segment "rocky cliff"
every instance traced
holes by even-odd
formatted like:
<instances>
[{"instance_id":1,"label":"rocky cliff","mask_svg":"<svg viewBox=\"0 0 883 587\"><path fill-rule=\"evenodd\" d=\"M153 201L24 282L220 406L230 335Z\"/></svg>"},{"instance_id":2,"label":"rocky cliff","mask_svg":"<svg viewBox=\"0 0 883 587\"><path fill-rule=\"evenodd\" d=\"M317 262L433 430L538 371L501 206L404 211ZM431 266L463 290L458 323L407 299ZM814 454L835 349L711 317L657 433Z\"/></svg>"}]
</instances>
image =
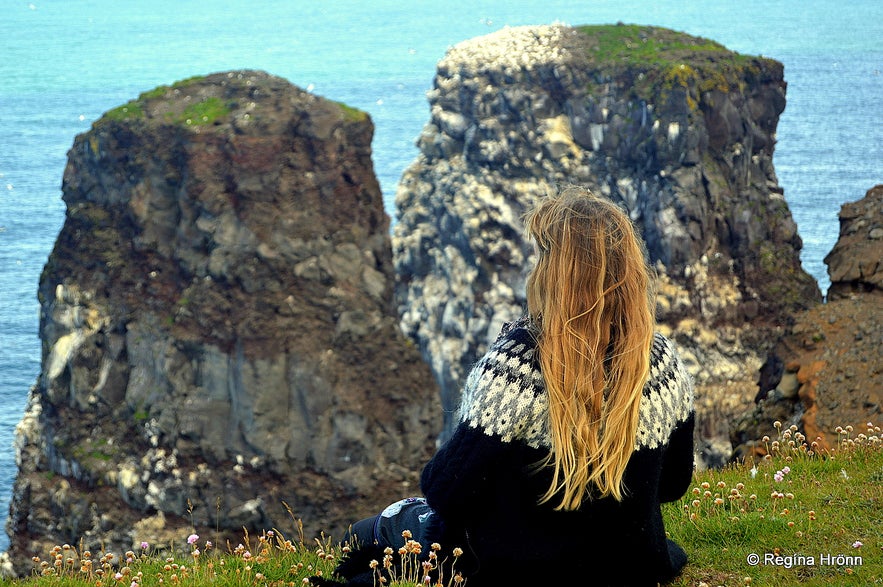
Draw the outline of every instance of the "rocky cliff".
<instances>
[{"instance_id":1,"label":"rocky cliff","mask_svg":"<svg viewBox=\"0 0 883 587\"><path fill-rule=\"evenodd\" d=\"M304 519L308 538L322 530L340 535L345 525L416 489L416 475L431 452L440 427L435 380L414 345L401 334L395 314L389 223L370 159L373 128L367 114L307 93L283 80L260 72L240 71L195 78L155 89L101 117L72 147L62 183L67 218L40 280L42 371L16 435L18 471L7 529L17 572L29 572L31 555L46 553L51 545L71 543L123 552L143 539L155 544L178 544L192 525L213 537L275 527L294 534L292 516Z\"/></svg>"},{"instance_id":2,"label":"rocky cliff","mask_svg":"<svg viewBox=\"0 0 883 587\"><path fill-rule=\"evenodd\" d=\"M658 317L662 329L677 341L698 383L700 420L708 463L718 462L730 452L728 420L750 404L756 392L757 373L771 345L791 323L791 314L821 302L818 286L799 264L801 241L771 164L778 118L786 104L782 64L769 59L736 54L711 41L660 28L618 25L602 27L543 26L510 28L456 45L441 59L429 98L430 118L419 139L419 156L404 174L397 195L393 245L398 284L395 292L404 331L417 343L440 383L447 431L451 429L464 375L504 322L523 312L525 275L530 266L531 246L522 238L521 214L539 197L563 183L583 183L624 206L642 232L659 273Z\"/></svg>"},{"instance_id":3,"label":"rocky cliff","mask_svg":"<svg viewBox=\"0 0 883 587\"><path fill-rule=\"evenodd\" d=\"M825 259L831 281L827 303L796 315L796 323L791 333L781 339L771 351L762 370L756 408L740 419L734 430L733 439L740 455L749 455L766 447L753 441L770 432L769 423L777 419L787 425L796 424L809 440L828 446L837 439L836 428L851 426L857 431L865 430L866 423L879 421L883 408L883 354L879 351L883 345L883 184L870 189L862 200L842 205L840 213L840 233L837 243Z\"/></svg>"}]
</instances>

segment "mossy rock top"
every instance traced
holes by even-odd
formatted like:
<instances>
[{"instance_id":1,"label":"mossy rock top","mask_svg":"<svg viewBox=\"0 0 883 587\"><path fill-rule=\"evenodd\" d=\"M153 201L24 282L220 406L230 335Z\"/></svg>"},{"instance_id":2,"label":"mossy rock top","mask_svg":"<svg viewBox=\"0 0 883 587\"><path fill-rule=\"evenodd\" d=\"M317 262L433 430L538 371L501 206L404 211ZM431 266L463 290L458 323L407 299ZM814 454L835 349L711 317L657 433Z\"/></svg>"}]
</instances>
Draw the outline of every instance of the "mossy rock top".
<instances>
[{"instance_id":1,"label":"mossy rock top","mask_svg":"<svg viewBox=\"0 0 883 587\"><path fill-rule=\"evenodd\" d=\"M773 59L739 54L714 41L665 28L620 23L615 25L591 25L574 27L579 34L576 41L577 59L585 59L585 66L603 78L616 78L627 74L633 84L635 95L646 98L660 90L667 90L677 86L694 89L700 93L712 90L727 92L743 88L746 84L782 78L782 65Z\"/></svg>"},{"instance_id":2,"label":"mossy rock top","mask_svg":"<svg viewBox=\"0 0 883 587\"><path fill-rule=\"evenodd\" d=\"M297 101L302 105L321 102L336 105L343 120L349 122L367 121L368 115L364 112L340 103L328 101L308 93L284 79L261 71L240 70L186 78L169 85L162 85L142 93L135 99L108 111L95 124L117 121L133 122L140 120L197 128L208 126L218 126L236 119L240 122L253 121L263 113L260 106L271 104L275 107Z\"/></svg>"}]
</instances>

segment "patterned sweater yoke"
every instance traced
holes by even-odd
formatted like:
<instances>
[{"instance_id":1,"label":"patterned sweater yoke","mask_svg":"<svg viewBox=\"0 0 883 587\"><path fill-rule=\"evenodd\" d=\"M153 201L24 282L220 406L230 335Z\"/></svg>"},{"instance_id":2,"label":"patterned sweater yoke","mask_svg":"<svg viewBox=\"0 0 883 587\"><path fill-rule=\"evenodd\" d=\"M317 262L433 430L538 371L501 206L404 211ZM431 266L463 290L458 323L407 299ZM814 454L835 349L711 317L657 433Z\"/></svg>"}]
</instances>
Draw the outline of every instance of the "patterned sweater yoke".
<instances>
[{"instance_id":1,"label":"patterned sweater yoke","mask_svg":"<svg viewBox=\"0 0 883 587\"><path fill-rule=\"evenodd\" d=\"M533 448L551 449L551 438L548 419L549 400L538 361L536 337L523 318L505 329L484 356L471 371L464 387L460 411L460 421L491 436L497 436L504 442L520 441ZM673 343L657 332L654 336L650 359L650 376L644 387L640 405L639 424L635 442L635 450L657 447L665 443L678 423L686 420L691 412L693 403L693 387L691 377L677 357Z\"/></svg>"}]
</instances>

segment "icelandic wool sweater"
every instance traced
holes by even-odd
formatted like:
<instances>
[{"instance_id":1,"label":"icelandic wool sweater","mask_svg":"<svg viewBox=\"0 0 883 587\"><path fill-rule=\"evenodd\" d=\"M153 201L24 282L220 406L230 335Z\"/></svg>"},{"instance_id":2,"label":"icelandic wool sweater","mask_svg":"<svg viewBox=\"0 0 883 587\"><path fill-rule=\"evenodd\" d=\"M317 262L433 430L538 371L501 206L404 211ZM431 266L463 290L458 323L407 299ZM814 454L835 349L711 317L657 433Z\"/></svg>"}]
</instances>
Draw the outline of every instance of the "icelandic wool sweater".
<instances>
[{"instance_id":1,"label":"icelandic wool sweater","mask_svg":"<svg viewBox=\"0 0 883 587\"><path fill-rule=\"evenodd\" d=\"M551 467L536 468L551 451L547 395L537 359L536 335L526 318L507 326L469 375L463 391L460 420L452 436L424 468L420 484L429 504L445 520L445 546L459 546L466 552L458 565L471 585L583 584L588 585L652 585L672 579L686 563L686 554L666 537L659 503L679 499L687 489L693 472L693 383L670 341L657 333L652 344L650 377L643 390L637 438L624 475L625 496L620 502L612 498L587 498L576 511L554 511L558 499L540 505L538 501L552 483Z\"/></svg>"}]
</instances>

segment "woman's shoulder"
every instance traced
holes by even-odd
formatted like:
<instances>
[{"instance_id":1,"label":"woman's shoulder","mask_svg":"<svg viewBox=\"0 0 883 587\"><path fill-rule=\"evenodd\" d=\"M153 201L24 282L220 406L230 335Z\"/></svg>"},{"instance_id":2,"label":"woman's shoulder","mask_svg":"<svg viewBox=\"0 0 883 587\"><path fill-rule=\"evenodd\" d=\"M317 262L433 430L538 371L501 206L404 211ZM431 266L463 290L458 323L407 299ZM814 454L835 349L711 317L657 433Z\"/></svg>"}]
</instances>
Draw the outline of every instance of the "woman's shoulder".
<instances>
[{"instance_id":1,"label":"woman's shoulder","mask_svg":"<svg viewBox=\"0 0 883 587\"><path fill-rule=\"evenodd\" d=\"M693 409L694 391L692 378L680 356L674 343L662 334L656 332L651 349L649 378L644 387L640 410L639 426L636 441L636 448L653 448L666 443L671 433L678 424L687 420Z\"/></svg>"},{"instance_id":2,"label":"woman's shoulder","mask_svg":"<svg viewBox=\"0 0 883 587\"><path fill-rule=\"evenodd\" d=\"M523 318L503 326L499 335L484 355L474 366L468 376L464 387L460 410L460 418L472 427L481 428L486 434L499 436L506 442L517 438L532 446L546 443L548 433L545 418L548 407L543 379L536 358L536 332L529 319Z\"/></svg>"}]
</instances>

